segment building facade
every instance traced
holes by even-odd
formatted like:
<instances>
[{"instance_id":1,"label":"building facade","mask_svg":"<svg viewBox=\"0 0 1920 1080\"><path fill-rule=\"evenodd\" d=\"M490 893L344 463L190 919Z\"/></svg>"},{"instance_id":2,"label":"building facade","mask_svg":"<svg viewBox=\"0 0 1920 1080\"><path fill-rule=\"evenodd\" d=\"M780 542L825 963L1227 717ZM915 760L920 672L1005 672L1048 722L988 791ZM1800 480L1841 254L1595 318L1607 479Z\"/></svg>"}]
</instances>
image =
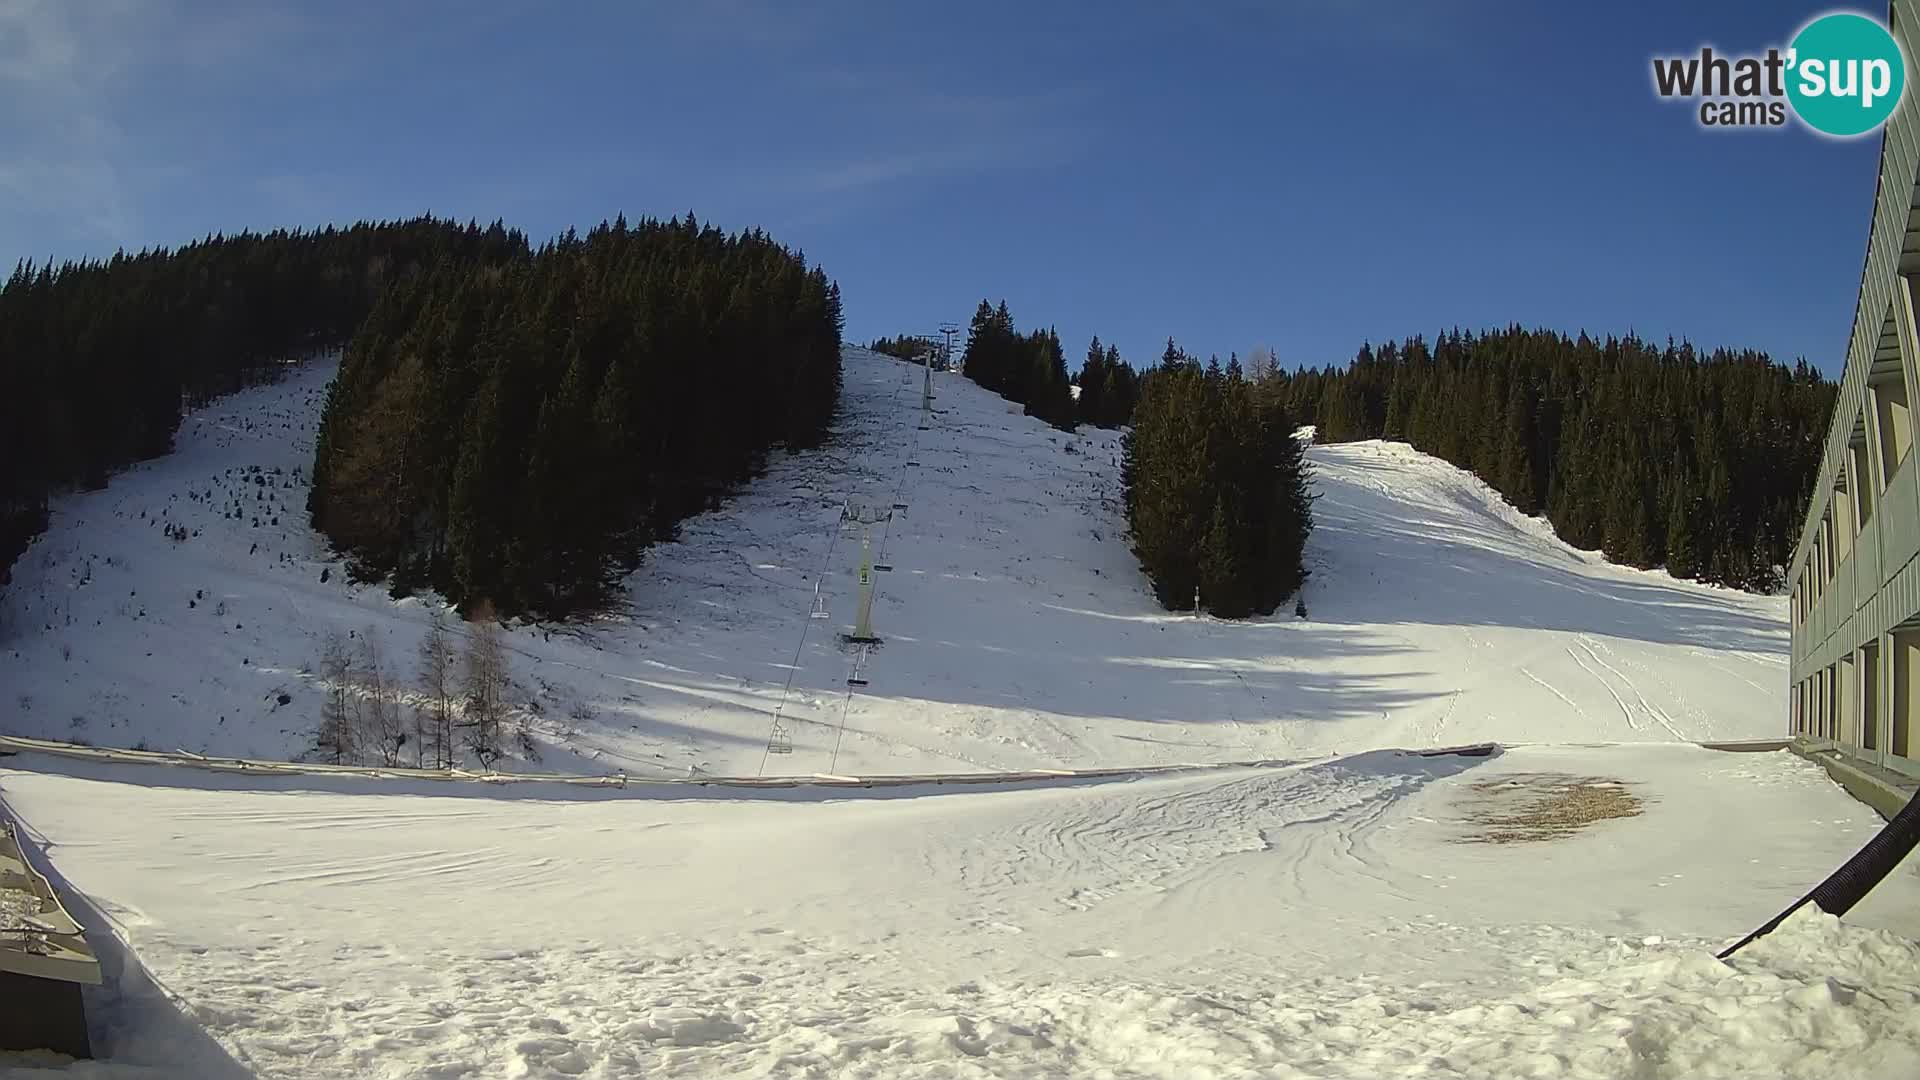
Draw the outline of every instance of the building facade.
<instances>
[{"instance_id":1,"label":"building facade","mask_svg":"<svg viewBox=\"0 0 1920 1080\"><path fill-rule=\"evenodd\" d=\"M1804 745L1912 777L1920 777L1920 558L1920 465L1915 464L1913 403L1920 388L1920 337L1916 336L1916 310L1920 302L1920 111L1909 99L1883 128L1877 193L1855 321L1821 466L1789 573L1791 605L1791 731ZM1920 57L1916 32L1920 0L1894 0L1888 23L1909 57Z\"/></svg>"}]
</instances>

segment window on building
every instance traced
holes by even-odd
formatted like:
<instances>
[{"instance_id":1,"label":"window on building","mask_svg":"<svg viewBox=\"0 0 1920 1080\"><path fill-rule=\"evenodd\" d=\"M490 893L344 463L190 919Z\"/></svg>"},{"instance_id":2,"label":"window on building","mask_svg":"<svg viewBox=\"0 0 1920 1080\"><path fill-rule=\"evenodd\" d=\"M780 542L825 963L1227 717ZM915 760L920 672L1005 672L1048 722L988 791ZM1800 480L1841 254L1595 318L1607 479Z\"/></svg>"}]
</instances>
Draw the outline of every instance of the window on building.
<instances>
[{"instance_id":1,"label":"window on building","mask_svg":"<svg viewBox=\"0 0 1920 1080\"><path fill-rule=\"evenodd\" d=\"M1863 645L1858 666L1859 676L1859 745L1866 749L1876 749L1880 746L1879 729L1880 725L1879 692L1879 647L1876 641Z\"/></svg>"},{"instance_id":2,"label":"window on building","mask_svg":"<svg viewBox=\"0 0 1920 1080\"><path fill-rule=\"evenodd\" d=\"M1863 532L1874 511L1875 499L1875 488L1872 478L1870 453L1862 427L1858 440L1849 446L1850 475L1849 488L1854 493L1858 528Z\"/></svg>"},{"instance_id":3,"label":"window on building","mask_svg":"<svg viewBox=\"0 0 1920 1080\"><path fill-rule=\"evenodd\" d=\"M1847 469L1843 464L1832 502L1832 525L1835 541L1835 562L1843 562L1850 556L1856 531L1856 519L1851 492L1847 486Z\"/></svg>"},{"instance_id":4,"label":"window on building","mask_svg":"<svg viewBox=\"0 0 1920 1080\"><path fill-rule=\"evenodd\" d=\"M1920 689L1920 629L1897 629L1893 635L1892 702L1887 719L1889 731L1888 748L1891 753L1905 757L1914 757L1916 721L1920 721L1920 709L1914 699L1916 689Z\"/></svg>"},{"instance_id":5,"label":"window on building","mask_svg":"<svg viewBox=\"0 0 1920 1080\"><path fill-rule=\"evenodd\" d=\"M1838 700L1836 711L1836 726L1832 737L1839 741L1854 745L1859 744L1859 687L1857 665L1850 653L1836 665L1838 676L1837 680Z\"/></svg>"},{"instance_id":6,"label":"window on building","mask_svg":"<svg viewBox=\"0 0 1920 1080\"><path fill-rule=\"evenodd\" d=\"M1820 558L1817 573L1822 594L1826 593L1826 587L1832 576L1832 541L1830 515L1822 518L1817 530L1819 540L1818 553Z\"/></svg>"},{"instance_id":7,"label":"window on building","mask_svg":"<svg viewBox=\"0 0 1920 1080\"><path fill-rule=\"evenodd\" d=\"M1821 530L1816 529L1814 542L1809 554L1806 568L1807 582L1810 590L1809 611L1818 604L1824 592L1823 585L1824 575L1822 569L1824 558L1821 549Z\"/></svg>"},{"instance_id":8,"label":"window on building","mask_svg":"<svg viewBox=\"0 0 1920 1080\"><path fill-rule=\"evenodd\" d=\"M1868 380L1876 416L1882 459L1882 486L1891 479L1912 448L1913 438L1909 389L1906 384L1904 365L1899 356L1897 345L1889 346L1887 336L1883 333L1882 344L1870 369Z\"/></svg>"},{"instance_id":9,"label":"window on building","mask_svg":"<svg viewBox=\"0 0 1920 1080\"><path fill-rule=\"evenodd\" d=\"M1819 694L1819 714L1816 735L1823 738L1829 737L1837 700L1835 692L1832 667L1822 669L1818 676Z\"/></svg>"}]
</instances>

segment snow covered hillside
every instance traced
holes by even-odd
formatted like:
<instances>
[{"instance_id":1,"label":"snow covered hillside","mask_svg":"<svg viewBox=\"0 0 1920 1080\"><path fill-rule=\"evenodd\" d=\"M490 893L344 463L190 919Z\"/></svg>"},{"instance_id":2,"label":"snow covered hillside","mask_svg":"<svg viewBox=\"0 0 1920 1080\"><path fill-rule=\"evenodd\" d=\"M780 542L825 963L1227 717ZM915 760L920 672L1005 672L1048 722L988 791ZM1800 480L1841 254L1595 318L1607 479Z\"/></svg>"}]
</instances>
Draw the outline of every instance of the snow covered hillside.
<instances>
[{"instance_id":1,"label":"snow covered hillside","mask_svg":"<svg viewBox=\"0 0 1920 1080\"><path fill-rule=\"evenodd\" d=\"M770 461L766 475L647 556L620 612L587 626L517 628L508 635L519 699L537 707L542 769L635 774L896 773L1275 759L1270 767L972 788L509 785L115 764L30 753L0 759L0 796L89 928L109 982L88 998L100 1063L0 1058L0 1071L106 1077L1050 1077L1915 1076L1920 1062L1920 860L1909 860L1843 922L1805 913L1724 964L1711 953L1779 910L1858 848L1879 822L1813 765L1789 754L1712 752L1685 741L1775 735L1784 727L1785 604L1611 566L1514 513L1471 476L1396 444L1317 447L1310 617L1226 623L1157 611L1124 543L1115 434L1048 430L963 380L941 378L935 415L919 411L919 369L849 349L844 410L831 446ZM194 415L175 454L59 504L53 528L19 564L0 659L7 731L271 758L301 753L320 709L310 671L328 628L380 635L390 659L409 657L437 600L352 585L300 519L315 410L329 371L319 364ZM843 519L849 501L873 523L876 649L848 648L863 528ZM1490 739L1509 745L1486 757L1397 751ZM776 722L792 753L767 753Z\"/></svg>"},{"instance_id":2,"label":"snow covered hillside","mask_svg":"<svg viewBox=\"0 0 1920 1080\"><path fill-rule=\"evenodd\" d=\"M587 627L518 627L508 636L519 697L537 710L542 770L648 773L905 772L1235 760L1467 742L1656 741L1777 735L1784 727L1785 603L1613 566L1558 542L1542 522L1520 517L1470 475L1399 445L1370 443L1313 449L1319 523L1310 546L1309 615L1233 624L1157 611L1125 545L1114 433L1060 434L959 377L939 375L935 416L920 413L920 369L849 348L843 413L825 450L775 457L764 477L651 553L630 582L627 610ZM382 588L353 585L304 522L305 476L329 365L312 363L281 384L236 394L189 417L174 454L119 475L105 491L59 499L52 528L21 560L0 612L0 730L32 736L275 759L297 756L310 745L321 693L311 676L329 628L378 635L391 663L408 670L434 598L390 599ZM837 639L852 621L862 528L841 518L851 499L875 524L877 649L852 650ZM777 715L794 752L766 754Z\"/></svg>"}]
</instances>

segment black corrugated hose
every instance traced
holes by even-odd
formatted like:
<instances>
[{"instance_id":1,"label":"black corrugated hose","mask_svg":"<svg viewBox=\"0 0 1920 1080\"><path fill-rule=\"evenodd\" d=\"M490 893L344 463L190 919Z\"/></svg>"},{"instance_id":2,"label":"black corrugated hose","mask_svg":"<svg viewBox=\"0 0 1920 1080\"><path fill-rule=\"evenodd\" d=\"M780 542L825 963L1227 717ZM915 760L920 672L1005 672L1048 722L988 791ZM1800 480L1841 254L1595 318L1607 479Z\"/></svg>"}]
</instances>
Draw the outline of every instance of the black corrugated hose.
<instances>
[{"instance_id":1,"label":"black corrugated hose","mask_svg":"<svg viewBox=\"0 0 1920 1080\"><path fill-rule=\"evenodd\" d=\"M1845 914L1893 870L1920 842L1920 793L1916 793L1904 808L1896 815L1848 861L1805 896L1738 942L1719 953L1718 957L1724 960L1743 947L1770 932L1810 900L1826 913L1836 916Z\"/></svg>"}]
</instances>

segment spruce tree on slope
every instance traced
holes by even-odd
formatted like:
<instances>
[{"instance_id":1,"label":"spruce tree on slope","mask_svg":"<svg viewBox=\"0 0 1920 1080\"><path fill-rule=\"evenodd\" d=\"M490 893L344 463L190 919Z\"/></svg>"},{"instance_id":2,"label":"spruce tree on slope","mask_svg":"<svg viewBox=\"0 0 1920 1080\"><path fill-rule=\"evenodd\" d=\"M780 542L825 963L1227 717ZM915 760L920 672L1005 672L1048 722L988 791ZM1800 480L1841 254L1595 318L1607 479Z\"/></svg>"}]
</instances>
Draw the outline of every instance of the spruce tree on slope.
<instances>
[{"instance_id":1,"label":"spruce tree on slope","mask_svg":"<svg viewBox=\"0 0 1920 1080\"><path fill-rule=\"evenodd\" d=\"M1076 406L1077 418L1084 423L1102 426L1106 413L1103 407L1104 393L1107 388L1106 352L1096 334L1091 340L1078 379L1080 393Z\"/></svg>"}]
</instances>

